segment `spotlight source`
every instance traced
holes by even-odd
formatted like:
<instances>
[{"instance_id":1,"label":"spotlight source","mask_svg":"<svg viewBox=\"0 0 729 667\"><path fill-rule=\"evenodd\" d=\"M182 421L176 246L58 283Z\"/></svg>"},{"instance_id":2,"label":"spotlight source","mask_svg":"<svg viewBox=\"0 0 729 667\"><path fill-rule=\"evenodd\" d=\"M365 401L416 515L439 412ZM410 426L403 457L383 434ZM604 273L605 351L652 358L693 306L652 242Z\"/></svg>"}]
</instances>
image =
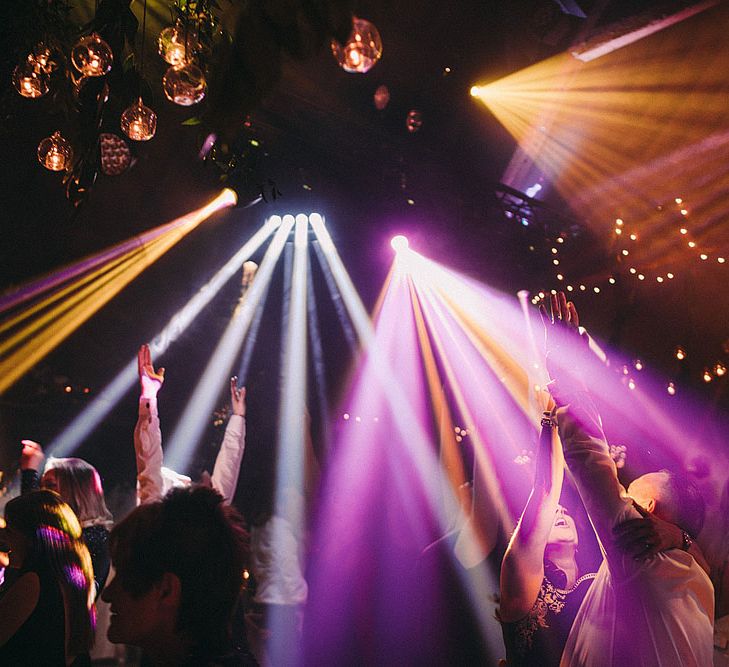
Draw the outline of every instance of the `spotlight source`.
<instances>
[{"instance_id":1,"label":"spotlight source","mask_svg":"<svg viewBox=\"0 0 729 667\"><path fill-rule=\"evenodd\" d=\"M398 253L407 250L409 246L409 241L405 236L401 235L395 235L391 240L391 245L394 250Z\"/></svg>"}]
</instances>

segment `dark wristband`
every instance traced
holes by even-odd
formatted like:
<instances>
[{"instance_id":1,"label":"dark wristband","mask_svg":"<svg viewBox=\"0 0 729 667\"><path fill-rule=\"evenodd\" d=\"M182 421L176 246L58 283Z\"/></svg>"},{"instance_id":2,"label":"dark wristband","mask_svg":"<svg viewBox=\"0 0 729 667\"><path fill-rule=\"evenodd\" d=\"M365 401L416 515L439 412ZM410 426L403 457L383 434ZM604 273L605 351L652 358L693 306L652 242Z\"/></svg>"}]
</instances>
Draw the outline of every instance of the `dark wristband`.
<instances>
[{"instance_id":1,"label":"dark wristband","mask_svg":"<svg viewBox=\"0 0 729 667\"><path fill-rule=\"evenodd\" d=\"M21 495L40 488L40 476L37 470L33 469L25 469L21 471Z\"/></svg>"}]
</instances>

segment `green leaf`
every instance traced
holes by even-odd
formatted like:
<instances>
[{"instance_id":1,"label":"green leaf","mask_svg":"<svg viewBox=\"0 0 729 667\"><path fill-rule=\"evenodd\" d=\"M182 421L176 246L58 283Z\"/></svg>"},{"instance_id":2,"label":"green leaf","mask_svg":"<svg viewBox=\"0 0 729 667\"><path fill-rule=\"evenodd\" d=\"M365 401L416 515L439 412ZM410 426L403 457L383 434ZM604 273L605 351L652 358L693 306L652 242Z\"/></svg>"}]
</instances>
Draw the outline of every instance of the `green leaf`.
<instances>
[{"instance_id":1,"label":"green leaf","mask_svg":"<svg viewBox=\"0 0 729 667\"><path fill-rule=\"evenodd\" d=\"M183 127L184 126L196 126L201 124L201 119L198 117L191 117L182 122Z\"/></svg>"}]
</instances>

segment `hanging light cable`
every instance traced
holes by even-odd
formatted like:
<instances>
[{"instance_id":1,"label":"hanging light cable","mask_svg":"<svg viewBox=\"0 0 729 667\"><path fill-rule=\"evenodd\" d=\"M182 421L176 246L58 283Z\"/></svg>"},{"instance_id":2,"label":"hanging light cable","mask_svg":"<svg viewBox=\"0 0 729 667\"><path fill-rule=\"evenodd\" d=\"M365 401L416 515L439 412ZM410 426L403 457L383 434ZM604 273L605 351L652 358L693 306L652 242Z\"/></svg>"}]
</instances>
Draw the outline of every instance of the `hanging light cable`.
<instances>
[{"instance_id":1,"label":"hanging light cable","mask_svg":"<svg viewBox=\"0 0 729 667\"><path fill-rule=\"evenodd\" d=\"M156 131L157 117L154 111L143 104L141 92L142 81L144 80L145 49L146 33L147 0L143 2L143 14L139 82L140 93L136 102L122 112L120 119L120 126L126 136L135 141L147 141L154 137Z\"/></svg>"}]
</instances>

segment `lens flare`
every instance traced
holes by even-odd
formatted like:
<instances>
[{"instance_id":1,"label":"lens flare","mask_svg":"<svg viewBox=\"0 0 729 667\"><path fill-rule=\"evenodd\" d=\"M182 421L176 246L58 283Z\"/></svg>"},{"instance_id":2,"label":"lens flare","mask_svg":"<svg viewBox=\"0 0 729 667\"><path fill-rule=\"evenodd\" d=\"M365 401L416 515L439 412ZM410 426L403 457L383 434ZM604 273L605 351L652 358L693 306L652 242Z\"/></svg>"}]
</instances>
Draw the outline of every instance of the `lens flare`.
<instances>
[{"instance_id":1,"label":"lens flare","mask_svg":"<svg viewBox=\"0 0 729 667\"><path fill-rule=\"evenodd\" d=\"M396 235L391 239L390 243L392 248L398 253L405 251L409 248L409 241L405 236L401 235Z\"/></svg>"}]
</instances>

